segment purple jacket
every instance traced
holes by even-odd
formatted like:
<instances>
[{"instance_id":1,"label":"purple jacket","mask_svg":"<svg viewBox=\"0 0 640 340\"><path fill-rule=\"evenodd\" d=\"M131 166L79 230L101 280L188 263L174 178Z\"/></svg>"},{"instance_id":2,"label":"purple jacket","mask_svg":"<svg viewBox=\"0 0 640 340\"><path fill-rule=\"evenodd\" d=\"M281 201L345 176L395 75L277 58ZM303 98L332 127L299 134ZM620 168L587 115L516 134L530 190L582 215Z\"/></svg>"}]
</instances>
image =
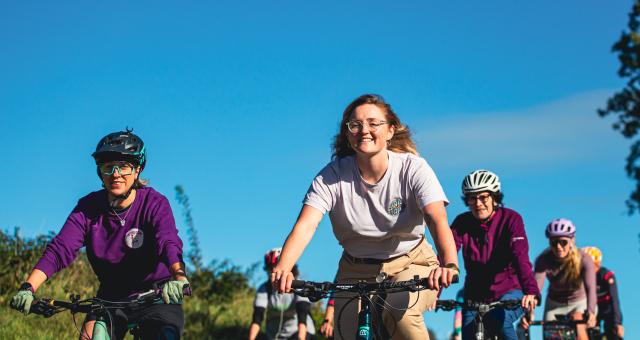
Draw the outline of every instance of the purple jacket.
<instances>
[{"instance_id":1,"label":"purple jacket","mask_svg":"<svg viewBox=\"0 0 640 340\"><path fill-rule=\"evenodd\" d=\"M457 250L462 249L466 274L464 289L465 299L488 302L497 300L506 293L512 290L522 290L525 295L539 295L540 293L533 275L532 267L528 254L528 242L522 218L517 212L507 208L498 208L487 224L482 224L469 212L458 215L451 226Z\"/></svg>"},{"instance_id":2,"label":"purple jacket","mask_svg":"<svg viewBox=\"0 0 640 340\"><path fill-rule=\"evenodd\" d=\"M94 192L80 199L77 205L67 219L61 230L47 247L42 257L35 267L43 272L50 278L57 272L71 264L82 247L86 246L86 252L90 263L100 282L98 297L117 299L126 297L132 293L148 290L154 282L170 278L169 266L177 262L182 262L182 242L179 237L170 205L166 197L148 186L137 190L135 200L126 212L120 213L120 217L126 220L125 226L121 226L119 218L109 209L106 190Z\"/></svg>"}]
</instances>

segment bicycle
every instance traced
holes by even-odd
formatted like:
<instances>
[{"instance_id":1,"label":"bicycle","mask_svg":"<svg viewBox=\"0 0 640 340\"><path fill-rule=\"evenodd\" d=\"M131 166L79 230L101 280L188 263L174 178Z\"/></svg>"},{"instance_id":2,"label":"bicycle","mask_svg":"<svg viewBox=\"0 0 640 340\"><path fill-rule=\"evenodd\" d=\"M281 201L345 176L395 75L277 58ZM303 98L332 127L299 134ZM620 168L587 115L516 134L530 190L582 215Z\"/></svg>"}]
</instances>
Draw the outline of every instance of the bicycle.
<instances>
[{"instance_id":1,"label":"bicycle","mask_svg":"<svg viewBox=\"0 0 640 340\"><path fill-rule=\"evenodd\" d=\"M35 299L31 307L30 313L49 318L61 312L68 311L73 315L73 321L76 328L81 335L82 340L82 331L78 326L75 317L76 312L85 314L92 313L97 315L96 321L93 328L91 339L102 340L109 340L114 338L113 331L113 317L112 312L119 309L125 309L133 311L142 309L151 305L165 303L162 299L162 289L156 288L148 291L131 296L129 301L111 301L95 297L81 300L79 295L75 294L70 295L69 301L57 300L46 298ZM140 329L138 323L128 323L126 331L131 333L135 339L140 339ZM191 295L191 291L189 285L185 285L183 292L185 296Z\"/></svg>"},{"instance_id":2,"label":"bicycle","mask_svg":"<svg viewBox=\"0 0 640 340\"><path fill-rule=\"evenodd\" d=\"M335 323L337 331L341 338L344 338L340 325L342 314L344 310L350 303L355 302L362 305L362 309L358 312L358 324L356 334L356 340L367 340L391 338L392 334L388 336L383 334L384 327L375 327L377 332L374 333L372 318L372 314L374 309L379 316L380 312L377 308L371 309L372 305L387 309L385 300L386 294L392 293L407 292L418 292L422 290L429 289L428 284L428 278L420 278L414 275L414 279L403 281L390 281L376 278L377 283L370 283L363 281L353 283L329 282L318 282L295 280L292 283L293 293L297 295L309 298L310 302L315 302L333 295L334 298L343 298L336 294L343 293L350 293L356 295L350 298L339 312ZM374 295L382 299L382 303L373 300ZM453 284L458 282L457 274L452 280ZM366 303L362 304L363 299Z\"/></svg>"},{"instance_id":3,"label":"bicycle","mask_svg":"<svg viewBox=\"0 0 640 340\"><path fill-rule=\"evenodd\" d=\"M467 301L461 302L454 300L438 300L436 303L436 310L450 311L458 307L468 310L477 311L477 313L474 319L474 324L476 325L475 332L475 338L478 340L493 339L497 339L498 335L486 330L484 318L485 315L494 309L501 308L512 310L518 308L521 304L521 300L500 300L489 303L485 303L473 301Z\"/></svg>"},{"instance_id":4,"label":"bicycle","mask_svg":"<svg viewBox=\"0 0 640 340\"><path fill-rule=\"evenodd\" d=\"M584 318L581 320L574 320L568 315L559 314L555 315L556 320L552 321L545 321L541 320L529 321L529 328L524 330L523 334L526 340L530 340L530 335L529 330L531 326L543 326L543 340L572 340L577 338L577 332L576 328L578 324L587 324L587 316L586 312ZM589 339L592 340L600 339L599 330L593 329L588 329L587 331Z\"/></svg>"}]
</instances>

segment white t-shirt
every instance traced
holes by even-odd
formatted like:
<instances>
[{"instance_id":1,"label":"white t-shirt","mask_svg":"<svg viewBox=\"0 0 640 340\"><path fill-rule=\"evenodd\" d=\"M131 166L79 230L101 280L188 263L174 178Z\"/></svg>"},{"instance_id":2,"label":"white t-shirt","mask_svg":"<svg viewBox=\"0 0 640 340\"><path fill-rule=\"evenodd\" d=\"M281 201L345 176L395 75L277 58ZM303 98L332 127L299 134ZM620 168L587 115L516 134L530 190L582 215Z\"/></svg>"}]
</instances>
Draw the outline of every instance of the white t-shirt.
<instances>
[{"instance_id":1,"label":"white t-shirt","mask_svg":"<svg viewBox=\"0 0 640 340\"><path fill-rule=\"evenodd\" d=\"M348 254L361 258L386 259L408 253L424 237L425 225L422 208L430 203L440 201L448 202L443 190L434 172L424 159L411 153L396 153L388 150L389 163L387 171L379 182L373 185L365 182L361 176L354 156L348 156L333 161L323 168L313 181L302 203L329 214L335 236Z\"/></svg>"}]
</instances>

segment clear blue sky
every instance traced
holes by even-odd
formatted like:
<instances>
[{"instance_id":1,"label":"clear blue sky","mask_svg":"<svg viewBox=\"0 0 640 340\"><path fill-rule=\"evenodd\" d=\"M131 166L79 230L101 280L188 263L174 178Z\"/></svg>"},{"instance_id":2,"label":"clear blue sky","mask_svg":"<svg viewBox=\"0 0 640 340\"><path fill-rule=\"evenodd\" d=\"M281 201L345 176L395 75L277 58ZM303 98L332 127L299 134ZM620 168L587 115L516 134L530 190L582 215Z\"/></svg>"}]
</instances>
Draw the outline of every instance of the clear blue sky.
<instances>
[{"instance_id":1,"label":"clear blue sky","mask_svg":"<svg viewBox=\"0 0 640 340\"><path fill-rule=\"evenodd\" d=\"M458 198L461 178L476 168L489 168L501 176L508 206L522 213L530 239L532 259L547 245L542 229L551 218L566 217L576 221L579 245L598 245L604 252L604 264L617 272L628 339L640 334L635 307L640 301L632 289L640 277L636 267L639 259L638 216L627 217L624 202L633 184L622 171L630 143L610 128L612 120L598 118L595 112L623 82L616 76L617 60L609 49L625 27L632 1L437 2L409 1L391 5L388 1L270 2L250 1L190 2L59 2L47 4L4 0L0 14L0 139L3 151L5 190L0 199L2 229L20 226L27 237L59 228L79 197L100 187L90 155L100 137L129 125L148 144L149 162L144 174L152 186L170 198L183 236L181 210L174 198L174 186L180 183L189 194L206 261L227 258L244 267L260 260L266 249L282 244L300 208L302 198L313 177L330 159L330 144L345 105L364 92L382 93L414 132L421 153L435 169L451 202L448 211L451 220L465 209ZM299 264L305 279L331 280L341 251L331 232L329 222L324 220ZM428 314L427 320L441 338L450 330L451 314ZM454 288L443 295L453 297Z\"/></svg>"}]
</instances>

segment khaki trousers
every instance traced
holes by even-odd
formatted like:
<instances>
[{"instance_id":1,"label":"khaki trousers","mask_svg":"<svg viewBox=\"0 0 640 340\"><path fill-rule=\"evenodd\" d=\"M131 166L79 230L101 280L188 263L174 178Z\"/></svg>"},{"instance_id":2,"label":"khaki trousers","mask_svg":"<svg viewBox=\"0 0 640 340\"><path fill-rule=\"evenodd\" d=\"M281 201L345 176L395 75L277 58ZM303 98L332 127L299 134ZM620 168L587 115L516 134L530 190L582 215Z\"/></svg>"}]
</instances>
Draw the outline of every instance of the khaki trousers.
<instances>
[{"instance_id":1,"label":"khaki trousers","mask_svg":"<svg viewBox=\"0 0 640 340\"><path fill-rule=\"evenodd\" d=\"M411 280L416 275L422 278L428 276L431 271L439 266L437 258L430 245L423 239L419 245L406 254L378 264L362 263L343 253L336 278L338 282L356 282L360 281L375 282L376 276L383 272L387 274L391 281ZM419 292L404 292L388 294L384 301L374 299L375 303L380 304L384 303L385 308L382 314L382 319L387 333L393 340L408 339L429 339L422 312L437 299L438 291L434 290L423 290ZM355 339L357 328L359 306L356 299L348 303L353 294L336 294L335 304L334 335L335 339ZM380 316L372 309L372 328L375 333L377 324Z\"/></svg>"}]
</instances>

